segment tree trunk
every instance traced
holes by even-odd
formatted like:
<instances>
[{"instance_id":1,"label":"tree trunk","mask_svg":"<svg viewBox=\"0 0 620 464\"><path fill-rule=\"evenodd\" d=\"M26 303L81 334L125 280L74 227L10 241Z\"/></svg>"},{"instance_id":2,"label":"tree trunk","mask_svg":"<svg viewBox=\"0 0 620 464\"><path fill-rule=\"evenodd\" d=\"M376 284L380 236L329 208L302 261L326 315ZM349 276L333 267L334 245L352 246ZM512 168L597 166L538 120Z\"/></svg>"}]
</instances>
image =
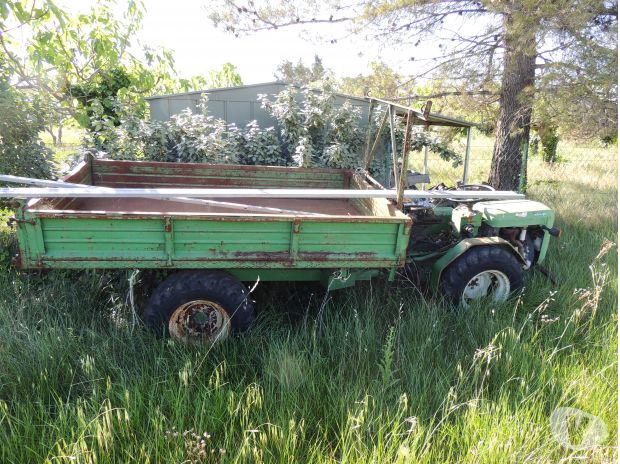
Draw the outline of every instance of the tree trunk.
<instances>
[{"instance_id":1,"label":"tree trunk","mask_svg":"<svg viewBox=\"0 0 620 464\"><path fill-rule=\"evenodd\" d=\"M62 145L63 125L63 123L61 122L58 127L57 136L58 144L59 146Z\"/></svg>"},{"instance_id":2,"label":"tree trunk","mask_svg":"<svg viewBox=\"0 0 620 464\"><path fill-rule=\"evenodd\" d=\"M511 3L512 12L507 13L504 20L505 24L504 41L505 47L504 66L501 85L500 108L500 113L496 131L496 139L493 154L491 170L489 176L489 183L498 190L515 190L519 188L521 174L523 166L522 154L529 141L530 126L534 92L536 49L536 26L514 19L517 15L522 16L517 13L520 2Z\"/></svg>"},{"instance_id":3,"label":"tree trunk","mask_svg":"<svg viewBox=\"0 0 620 464\"><path fill-rule=\"evenodd\" d=\"M51 135L52 139L52 143L55 147L57 144L57 139L52 126L46 128L46 131Z\"/></svg>"}]
</instances>

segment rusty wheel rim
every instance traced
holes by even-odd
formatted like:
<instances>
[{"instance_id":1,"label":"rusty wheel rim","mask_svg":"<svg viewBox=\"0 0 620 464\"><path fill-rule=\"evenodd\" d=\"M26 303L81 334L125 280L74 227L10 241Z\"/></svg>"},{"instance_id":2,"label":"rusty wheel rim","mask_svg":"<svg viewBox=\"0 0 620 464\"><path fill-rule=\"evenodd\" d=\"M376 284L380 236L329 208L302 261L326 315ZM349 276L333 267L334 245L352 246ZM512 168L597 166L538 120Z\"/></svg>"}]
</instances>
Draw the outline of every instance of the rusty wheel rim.
<instances>
[{"instance_id":1,"label":"rusty wheel rim","mask_svg":"<svg viewBox=\"0 0 620 464\"><path fill-rule=\"evenodd\" d=\"M173 313L168 324L169 332L172 338L185 342L190 342L194 341L199 342L205 341L210 342L216 342L221 341L227 338L230 332L231 325L229 316L223 307L213 301L205 300L193 300L180 305Z\"/></svg>"}]
</instances>

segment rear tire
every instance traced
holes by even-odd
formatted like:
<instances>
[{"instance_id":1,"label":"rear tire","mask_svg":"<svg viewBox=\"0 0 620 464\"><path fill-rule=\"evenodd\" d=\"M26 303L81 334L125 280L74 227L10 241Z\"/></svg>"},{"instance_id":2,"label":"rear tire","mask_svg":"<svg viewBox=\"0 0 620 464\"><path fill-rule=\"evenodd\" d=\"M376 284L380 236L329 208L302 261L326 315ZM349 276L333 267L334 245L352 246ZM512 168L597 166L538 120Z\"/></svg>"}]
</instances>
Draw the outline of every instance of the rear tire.
<instances>
[{"instance_id":1,"label":"rear tire","mask_svg":"<svg viewBox=\"0 0 620 464\"><path fill-rule=\"evenodd\" d=\"M476 301L486 300L496 302L505 301L510 295L523 287L524 274L521 262L509 251L497 246L480 246L472 248L448 266L443 273L441 280L441 288L453 303L463 308L467 308Z\"/></svg>"},{"instance_id":2,"label":"rear tire","mask_svg":"<svg viewBox=\"0 0 620 464\"><path fill-rule=\"evenodd\" d=\"M229 274L221 271L182 271L171 275L155 289L144 311L144 323L159 336L168 336L181 341L202 341L211 343L225 339L231 333L245 331L255 318L254 303L249 297L249 293L245 285Z\"/></svg>"}]
</instances>

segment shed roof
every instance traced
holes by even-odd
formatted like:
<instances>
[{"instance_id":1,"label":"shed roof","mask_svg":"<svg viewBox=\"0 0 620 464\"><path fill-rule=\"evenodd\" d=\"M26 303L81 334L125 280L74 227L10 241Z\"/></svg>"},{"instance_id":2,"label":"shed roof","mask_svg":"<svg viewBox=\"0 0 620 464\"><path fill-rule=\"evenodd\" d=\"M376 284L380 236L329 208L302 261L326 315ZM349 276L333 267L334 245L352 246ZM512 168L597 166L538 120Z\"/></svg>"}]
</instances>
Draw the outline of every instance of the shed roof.
<instances>
[{"instance_id":1,"label":"shed roof","mask_svg":"<svg viewBox=\"0 0 620 464\"><path fill-rule=\"evenodd\" d=\"M367 100L378 102L385 105L392 106L395 110L395 114L405 116L410 112L413 114L414 118L412 123L415 125L434 125L460 127L473 127L477 124L470 122L434 113L430 113L426 114L421 111L408 106L387 100L380 99L372 97L368 97Z\"/></svg>"}]
</instances>

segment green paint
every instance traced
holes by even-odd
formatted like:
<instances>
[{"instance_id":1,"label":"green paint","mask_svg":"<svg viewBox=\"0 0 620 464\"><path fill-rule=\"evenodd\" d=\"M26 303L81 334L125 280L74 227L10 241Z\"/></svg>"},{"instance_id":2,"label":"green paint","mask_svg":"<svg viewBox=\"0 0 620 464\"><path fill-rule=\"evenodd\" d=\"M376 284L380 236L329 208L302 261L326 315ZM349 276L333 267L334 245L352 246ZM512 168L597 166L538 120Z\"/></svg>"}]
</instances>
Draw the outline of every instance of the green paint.
<instances>
[{"instance_id":1,"label":"green paint","mask_svg":"<svg viewBox=\"0 0 620 464\"><path fill-rule=\"evenodd\" d=\"M171 217L164 217L164 247L167 258L167 266L172 266L173 264L174 249L173 226L173 221Z\"/></svg>"},{"instance_id":2,"label":"green paint","mask_svg":"<svg viewBox=\"0 0 620 464\"><path fill-rule=\"evenodd\" d=\"M473 211L468 208L464 207L457 207L452 210L451 219L454 228L457 234L460 234L465 226L469 225L473 227L472 232L473 236L477 235L480 226L482 221L482 215L478 212Z\"/></svg>"},{"instance_id":3,"label":"green paint","mask_svg":"<svg viewBox=\"0 0 620 464\"><path fill-rule=\"evenodd\" d=\"M536 225L545 225L549 227L553 227L554 217L554 213L550 208L543 204L535 201L527 200L507 200L505 201L495 201L479 202L475 204L472 209L482 215L483 221L492 227L500 228L507 227L526 227Z\"/></svg>"},{"instance_id":4,"label":"green paint","mask_svg":"<svg viewBox=\"0 0 620 464\"><path fill-rule=\"evenodd\" d=\"M225 269L245 281L265 280L282 281L321 281L330 288L344 288L388 270L390 280L394 279L398 268L405 264L410 235L431 235L454 226L458 234L464 224L472 224L477 230L482 221L493 227L524 227L540 225L553 226L553 212L546 206L531 200L478 202L473 214L449 207L435 207L436 223L417 225L400 213L390 216L319 216L305 217L233 214L215 215L103 212L82 212L29 210L22 205L17 212L17 234L24 268L112 268ZM86 166L97 185L118 184L204 186L212 185L284 187L288 186L329 187L342 188L351 174L344 170L225 166L124 162L94 160ZM435 283L445 267L473 245L501 245L518 254L505 240L495 237L463 240L447 252L416 254L411 250L413 260L432 264ZM550 235L545 234L539 261L545 257Z\"/></svg>"},{"instance_id":5,"label":"green paint","mask_svg":"<svg viewBox=\"0 0 620 464\"><path fill-rule=\"evenodd\" d=\"M550 228L553 227L555 217L554 211L544 204L535 201L527 200L509 200L505 201L492 201L475 203L473 210L482 214L483 221L493 227L501 228L504 227L515 227L526 228L530 226L537 226L544 225ZM550 235L545 231L537 263L541 263L544 260L549 246Z\"/></svg>"},{"instance_id":6,"label":"green paint","mask_svg":"<svg viewBox=\"0 0 620 464\"><path fill-rule=\"evenodd\" d=\"M18 233L23 267L74 268L212 268L229 270L245 280L252 280L260 275L269 280L322 280L323 270L344 269L376 269L392 268L404 264L407 243L409 219L404 216L380 217L306 217L243 215L220 216L170 215L135 213L96 213L52 212L41 210L22 213L23 218L34 222L19 222ZM365 273L354 276L353 281L371 274ZM342 283L336 281L335 286L342 287Z\"/></svg>"}]
</instances>

